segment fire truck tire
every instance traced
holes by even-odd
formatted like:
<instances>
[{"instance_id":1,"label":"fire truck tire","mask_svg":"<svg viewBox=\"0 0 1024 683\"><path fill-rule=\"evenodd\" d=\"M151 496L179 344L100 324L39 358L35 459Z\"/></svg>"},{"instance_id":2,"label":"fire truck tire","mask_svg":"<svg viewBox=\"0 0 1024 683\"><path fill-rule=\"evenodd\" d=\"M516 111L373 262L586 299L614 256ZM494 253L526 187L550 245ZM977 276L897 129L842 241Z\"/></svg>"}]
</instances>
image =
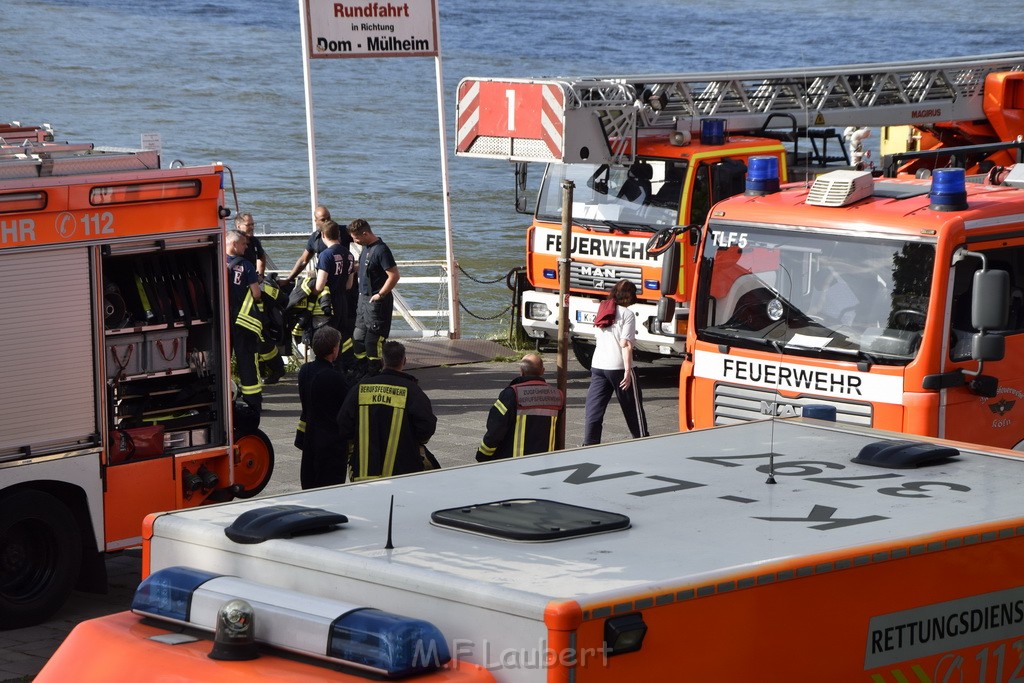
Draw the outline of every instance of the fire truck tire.
<instances>
[{"instance_id":1,"label":"fire truck tire","mask_svg":"<svg viewBox=\"0 0 1024 683\"><path fill-rule=\"evenodd\" d=\"M234 482L241 490L234 495L239 498L247 499L257 495L266 487L270 480L274 470L275 458L273 446L269 438L263 431L257 429L236 439L236 454Z\"/></svg>"},{"instance_id":2,"label":"fire truck tire","mask_svg":"<svg viewBox=\"0 0 1024 683\"><path fill-rule=\"evenodd\" d=\"M37 624L47 620L64 604L77 582L81 566L82 542L79 526L71 510L55 496L40 491L22 490L0 499L0 629L20 628Z\"/></svg>"},{"instance_id":3,"label":"fire truck tire","mask_svg":"<svg viewBox=\"0 0 1024 683\"><path fill-rule=\"evenodd\" d=\"M593 344L586 343L577 338L571 338L571 344L574 355L583 368L589 371L591 369L592 361L596 348Z\"/></svg>"}]
</instances>

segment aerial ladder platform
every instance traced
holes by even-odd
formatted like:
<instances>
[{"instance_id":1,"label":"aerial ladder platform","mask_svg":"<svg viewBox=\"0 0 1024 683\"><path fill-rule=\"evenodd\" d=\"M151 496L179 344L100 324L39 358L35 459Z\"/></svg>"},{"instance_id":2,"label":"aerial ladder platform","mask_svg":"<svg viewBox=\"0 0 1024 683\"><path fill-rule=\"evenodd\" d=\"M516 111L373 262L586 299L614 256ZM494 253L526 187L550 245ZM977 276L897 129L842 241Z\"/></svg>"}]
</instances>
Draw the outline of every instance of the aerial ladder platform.
<instances>
[{"instance_id":1,"label":"aerial ladder platform","mask_svg":"<svg viewBox=\"0 0 1024 683\"><path fill-rule=\"evenodd\" d=\"M814 127L870 127L900 125L919 126L952 121L974 121L988 118L986 105L994 88L1013 89L995 96L1000 110L1013 109L1012 116L1024 118L1024 51L945 59L751 71L539 79L464 78L458 86L456 154L516 161L631 164L638 133L650 129L667 129L690 135L699 133L703 119L720 119L730 134L755 134L794 142ZM995 83L988 77L1001 75Z\"/></svg>"}]
</instances>

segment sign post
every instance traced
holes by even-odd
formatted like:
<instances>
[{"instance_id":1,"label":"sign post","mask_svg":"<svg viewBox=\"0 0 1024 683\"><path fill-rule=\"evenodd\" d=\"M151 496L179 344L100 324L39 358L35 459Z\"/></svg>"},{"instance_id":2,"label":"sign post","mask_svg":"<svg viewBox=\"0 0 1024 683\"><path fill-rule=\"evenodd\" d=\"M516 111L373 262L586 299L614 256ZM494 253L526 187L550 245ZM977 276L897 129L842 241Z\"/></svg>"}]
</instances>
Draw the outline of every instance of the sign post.
<instances>
[{"instance_id":1,"label":"sign post","mask_svg":"<svg viewBox=\"0 0 1024 683\"><path fill-rule=\"evenodd\" d=\"M307 131L311 187L311 217L317 203L316 165L309 60L313 58L434 57L441 155L440 159L444 213L450 338L460 337L457 265L454 255L451 226L443 86L439 33L439 13L436 0L414 0L361 2L352 4L333 0L298 0L300 6Z\"/></svg>"}]
</instances>

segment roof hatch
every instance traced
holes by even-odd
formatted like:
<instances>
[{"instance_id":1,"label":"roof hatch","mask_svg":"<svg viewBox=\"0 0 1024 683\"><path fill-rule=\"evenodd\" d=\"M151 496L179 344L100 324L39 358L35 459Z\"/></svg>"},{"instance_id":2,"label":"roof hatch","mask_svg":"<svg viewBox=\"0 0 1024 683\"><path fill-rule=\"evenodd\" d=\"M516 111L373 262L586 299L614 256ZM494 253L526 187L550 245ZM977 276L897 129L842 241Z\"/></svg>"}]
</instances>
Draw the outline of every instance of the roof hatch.
<instances>
[{"instance_id":1,"label":"roof hatch","mask_svg":"<svg viewBox=\"0 0 1024 683\"><path fill-rule=\"evenodd\" d=\"M619 530L629 528L631 519L625 515L553 501L540 499L511 499L482 504L477 504L441 510L432 513L431 519L434 524L508 540L527 541L549 541Z\"/></svg>"}]
</instances>

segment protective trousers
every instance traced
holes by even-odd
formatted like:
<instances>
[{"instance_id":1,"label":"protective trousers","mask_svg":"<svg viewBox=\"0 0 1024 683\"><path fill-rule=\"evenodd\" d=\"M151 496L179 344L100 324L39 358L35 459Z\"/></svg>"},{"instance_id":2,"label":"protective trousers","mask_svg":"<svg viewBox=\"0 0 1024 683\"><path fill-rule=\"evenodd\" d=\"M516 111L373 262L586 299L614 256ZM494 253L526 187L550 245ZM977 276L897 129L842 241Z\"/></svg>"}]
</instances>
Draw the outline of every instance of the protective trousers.
<instances>
[{"instance_id":1,"label":"protective trousers","mask_svg":"<svg viewBox=\"0 0 1024 683\"><path fill-rule=\"evenodd\" d=\"M379 370L382 345L389 335L392 321L393 297L390 293L372 302L370 295L360 293L357 306L353 345L355 358L358 365L367 367L370 371Z\"/></svg>"},{"instance_id":2,"label":"protective trousers","mask_svg":"<svg viewBox=\"0 0 1024 683\"><path fill-rule=\"evenodd\" d=\"M258 336L253 332L236 324L232 328L231 340L232 348L236 358L236 367L239 378L239 387L242 399L249 406L257 410L261 410L262 398L262 385L258 370L258 349L260 341Z\"/></svg>"}]
</instances>

